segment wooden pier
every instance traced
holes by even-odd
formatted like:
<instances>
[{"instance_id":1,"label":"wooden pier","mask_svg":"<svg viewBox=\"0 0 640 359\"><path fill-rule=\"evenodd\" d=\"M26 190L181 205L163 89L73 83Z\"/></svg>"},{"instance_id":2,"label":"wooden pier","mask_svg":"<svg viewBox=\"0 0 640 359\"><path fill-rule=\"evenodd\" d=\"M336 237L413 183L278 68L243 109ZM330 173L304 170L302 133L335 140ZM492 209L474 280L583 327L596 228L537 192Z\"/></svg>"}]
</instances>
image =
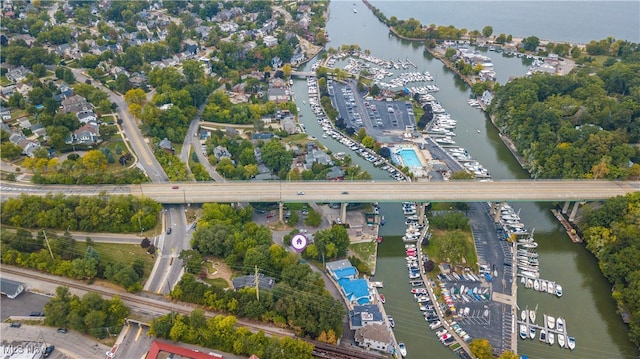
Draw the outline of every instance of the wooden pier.
<instances>
[{"instance_id":1,"label":"wooden pier","mask_svg":"<svg viewBox=\"0 0 640 359\"><path fill-rule=\"evenodd\" d=\"M552 212L556 218L557 219L558 219L565 229L566 232L570 238L574 243L582 243L582 239L581 238L576 232L576 231L565 217L556 209L551 209Z\"/></svg>"}]
</instances>

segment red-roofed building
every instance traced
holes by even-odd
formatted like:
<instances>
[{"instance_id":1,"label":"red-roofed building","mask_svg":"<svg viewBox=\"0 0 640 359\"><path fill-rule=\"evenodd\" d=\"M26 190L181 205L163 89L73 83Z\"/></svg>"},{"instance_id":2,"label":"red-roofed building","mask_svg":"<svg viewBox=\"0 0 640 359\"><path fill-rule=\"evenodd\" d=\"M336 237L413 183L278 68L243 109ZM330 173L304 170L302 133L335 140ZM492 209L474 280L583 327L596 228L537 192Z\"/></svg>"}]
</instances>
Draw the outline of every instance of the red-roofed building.
<instances>
[{"instance_id":1,"label":"red-roofed building","mask_svg":"<svg viewBox=\"0 0 640 359\"><path fill-rule=\"evenodd\" d=\"M211 352L207 353L174 345L167 343L156 341L154 341L151 346L149 351L147 354L146 359L157 359L160 352L165 352L178 355L184 358L197 359L220 359L224 358L222 355Z\"/></svg>"}]
</instances>

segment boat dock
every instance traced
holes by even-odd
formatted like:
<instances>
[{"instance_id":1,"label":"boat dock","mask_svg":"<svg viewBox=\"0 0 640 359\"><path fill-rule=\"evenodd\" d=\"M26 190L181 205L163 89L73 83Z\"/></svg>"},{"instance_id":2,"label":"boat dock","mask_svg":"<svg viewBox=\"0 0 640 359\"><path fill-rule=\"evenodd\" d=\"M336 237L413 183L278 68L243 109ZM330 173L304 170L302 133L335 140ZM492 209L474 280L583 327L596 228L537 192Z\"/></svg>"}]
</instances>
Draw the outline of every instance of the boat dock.
<instances>
[{"instance_id":1,"label":"boat dock","mask_svg":"<svg viewBox=\"0 0 640 359\"><path fill-rule=\"evenodd\" d=\"M526 339L536 340L536 336L539 341L552 345L556 343L563 348L571 349L569 345L566 320L560 317L556 318L543 313L543 325L536 324L533 320L535 320L535 314L531 314L534 310L525 309L521 313L520 319L517 321L518 327L521 325L525 325L527 330ZM563 335L565 339L563 344L560 344L558 340L559 335ZM554 339L550 341L550 333L553 333ZM562 321L561 327L558 326L558 320ZM544 335L541 335L541 331L544 331ZM550 327L552 323L554 327ZM532 332L532 328L536 330ZM530 337L532 333L534 337Z\"/></svg>"},{"instance_id":2,"label":"boat dock","mask_svg":"<svg viewBox=\"0 0 640 359\"><path fill-rule=\"evenodd\" d=\"M554 215L563 226L564 227L566 232L570 238L574 243L582 243L582 241L581 237L577 234L575 229L574 229L566 218L556 209L551 210Z\"/></svg>"}]
</instances>

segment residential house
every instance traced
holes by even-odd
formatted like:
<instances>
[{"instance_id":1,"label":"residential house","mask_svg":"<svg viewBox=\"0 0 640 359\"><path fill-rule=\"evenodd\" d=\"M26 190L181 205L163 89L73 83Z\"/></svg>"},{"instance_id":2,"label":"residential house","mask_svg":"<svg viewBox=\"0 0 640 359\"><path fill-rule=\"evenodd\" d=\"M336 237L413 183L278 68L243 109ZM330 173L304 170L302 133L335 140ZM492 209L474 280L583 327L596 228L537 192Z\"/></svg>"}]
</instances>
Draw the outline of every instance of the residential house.
<instances>
[{"instance_id":1,"label":"residential house","mask_svg":"<svg viewBox=\"0 0 640 359\"><path fill-rule=\"evenodd\" d=\"M280 103L289 101L289 92L283 80L277 78L270 81L268 91L267 89L268 97L268 101L273 101L277 103Z\"/></svg>"},{"instance_id":2,"label":"residential house","mask_svg":"<svg viewBox=\"0 0 640 359\"><path fill-rule=\"evenodd\" d=\"M307 153L305 157L305 163L304 165L305 169L311 169L314 163L318 163L324 165L332 165L333 163L332 157L322 150L315 148Z\"/></svg>"},{"instance_id":3,"label":"residential house","mask_svg":"<svg viewBox=\"0 0 640 359\"><path fill-rule=\"evenodd\" d=\"M34 157L34 153L33 153L36 148L40 147L39 143L35 141L27 139L22 132L12 132L9 138L10 142L14 143L22 148L24 154L30 157Z\"/></svg>"},{"instance_id":4,"label":"residential house","mask_svg":"<svg viewBox=\"0 0 640 359\"><path fill-rule=\"evenodd\" d=\"M393 347L393 339L389 329L386 325L380 324L371 324L362 327L356 330L354 338L359 347L376 350L382 352L389 352Z\"/></svg>"},{"instance_id":5,"label":"residential house","mask_svg":"<svg viewBox=\"0 0 640 359\"><path fill-rule=\"evenodd\" d=\"M15 67L9 70L6 75L7 79L8 79L13 82L16 83L20 82L26 78L26 75L32 73L32 72L23 66L18 66L20 67Z\"/></svg>"},{"instance_id":6,"label":"residential house","mask_svg":"<svg viewBox=\"0 0 640 359\"><path fill-rule=\"evenodd\" d=\"M345 176L345 174L342 168L338 166L334 166L332 167L331 167L329 172L326 175L326 180L331 181L343 181Z\"/></svg>"},{"instance_id":7,"label":"residential house","mask_svg":"<svg viewBox=\"0 0 640 359\"><path fill-rule=\"evenodd\" d=\"M256 282L256 278L257 280L259 289L263 289L269 290L273 289L275 283L275 279L271 277L265 275L259 272L257 279L254 275L249 275L233 278L232 279L233 289L236 291L243 288L255 288Z\"/></svg>"},{"instance_id":8,"label":"residential house","mask_svg":"<svg viewBox=\"0 0 640 359\"><path fill-rule=\"evenodd\" d=\"M165 137L164 139L159 142L158 147L164 150L169 153L173 154L175 150L174 149L172 146L172 143Z\"/></svg>"},{"instance_id":9,"label":"residential house","mask_svg":"<svg viewBox=\"0 0 640 359\"><path fill-rule=\"evenodd\" d=\"M266 141L267 141L274 137L275 136L273 133L267 132L264 132L260 133L254 133L252 136L252 140L255 142L259 140Z\"/></svg>"},{"instance_id":10,"label":"residential house","mask_svg":"<svg viewBox=\"0 0 640 359\"><path fill-rule=\"evenodd\" d=\"M23 283L22 283L4 278L0 278L0 293L5 295L11 299L15 299L19 294L23 292L25 288Z\"/></svg>"},{"instance_id":11,"label":"residential house","mask_svg":"<svg viewBox=\"0 0 640 359\"><path fill-rule=\"evenodd\" d=\"M102 141L99 134L99 129L97 123L94 121L87 123L76 130L71 134L70 138L67 139L66 143L71 144L83 144L91 146L96 144Z\"/></svg>"},{"instance_id":12,"label":"residential house","mask_svg":"<svg viewBox=\"0 0 640 359\"><path fill-rule=\"evenodd\" d=\"M268 47L272 47L277 45L278 43L278 42L277 38L271 35L266 35L268 36L264 36L263 39L264 44Z\"/></svg>"},{"instance_id":13,"label":"residential house","mask_svg":"<svg viewBox=\"0 0 640 359\"><path fill-rule=\"evenodd\" d=\"M95 114L92 110L86 110L88 111L83 111L76 113L76 116L81 123L85 124L89 122L97 122L97 118Z\"/></svg>"},{"instance_id":14,"label":"residential house","mask_svg":"<svg viewBox=\"0 0 640 359\"><path fill-rule=\"evenodd\" d=\"M349 321L350 329L353 330L363 327L367 325L376 324L385 325L385 320L378 306L373 304L367 304L365 305L356 305L349 313Z\"/></svg>"},{"instance_id":15,"label":"residential house","mask_svg":"<svg viewBox=\"0 0 640 359\"><path fill-rule=\"evenodd\" d=\"M28 98L28 94L33 88L30 84L21 82L21 83L16 84L15 88L17 92L21 94L23 97Z\"/></svg>"},{"instance_id":16,"label":"residential house","mask_svg":"<svg viewBox=\"0 0 640 359\"><path fill-rule=\"evenodd\" d=\"M287 133L292 134L296 132L296 124L295 120L292 116L288 116L280 120L280 122L282 127Z\"/></svg>"},{"instance_id":17,"label":"residential house","mask_svg":"<svg viewBox=\"0 0 640 359\"><path fill-rule=\"evenodd\" d=\"M283 61L279 58L281 57L276 56L271 59L271 67L275 69L282 67L283 63Z\"/></svg>"},{"instance_id":18,"label":"residential house","mask_svg":"<svg viewBox=\"0 0 640 359\"><path fill-rule=\"evenodd\" d=\"M61 101L61 104L65 113L75 113L83 111L88 111L93 109L93 106L89 103L88 103L86 99L78 95L74 95Z\"/></svg>"},{"instance_id":19,"label":"residential house","mask_svg":"<svg viewBox=\"0 0 640 359\"><path fill-rule=\"evenodd\" d=\"M7 99L16 91L16 87L15 85L12 85L8 86L0 88L0 97Z\"/></svg>"},{"instance_id":20,"label":"residential house","mask_svg":"<svg viewBox=\"0 0 640 359\"><path fill-rule=\"evenodd\" d=\"M219 160L223 159L224 158L231 158L231 155L227 148L223 146L219 145L218 146L214 148L213 153L215 157Z\"/></svg>"}]
</instances>

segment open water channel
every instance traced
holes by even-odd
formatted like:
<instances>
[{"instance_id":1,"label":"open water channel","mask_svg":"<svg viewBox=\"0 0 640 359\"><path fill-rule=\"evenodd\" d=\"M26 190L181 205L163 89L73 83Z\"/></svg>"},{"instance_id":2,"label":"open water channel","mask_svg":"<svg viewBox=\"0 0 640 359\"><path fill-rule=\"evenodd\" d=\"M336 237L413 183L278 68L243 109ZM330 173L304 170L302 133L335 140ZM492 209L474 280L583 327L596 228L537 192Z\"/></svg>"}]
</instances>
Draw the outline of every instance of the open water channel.
<instances>
[{"instance_id":1,"label":"open water channel","mask_svg":"<svg viewBox=\"0 0 640 359\"><path fill-rule=\"evenodd\" d=\"M610 286L600 272L593 256L580 244L573 244L550 212L550 203L511 203L529 229L535 228L535 238L539 245L541 278L557 281L565 290L561 298L527 289L520 285L518 289L518 303L521 309L538 307L538 318L544 313L565 318L569 334L576 338L577 346L574 351L544 344L536 340L518 340L518 353L534 358L638 358L638 351L627 339L628 327L622 323L610 294ZM331 41L326 47L338 48L342 45L358 44L362 50L370 50L372 55L386 60L409 59L419 68L415 71L429 71L435 78L440 91L434 95L458 123L456 142L488 169L493 179L530 179L529 174L523 170L500 139L497 130L482 112L467 105L470 94L469 88L439 61L430 57L421 44L404 41L389 35L388 29L373 16L360 1L355 3L338 1L330 4L330 17L327 28ZM381 212L387 220L380 233L385 239L379 247L375 280L384 281L385 309L395 318L396 326L394 331L398 341L406 342L409 358L453 358L458 357L439 343L419 312L409 291L403 243L400 238L404 232L404 217L399 203L381 203ZM331 151L351 154L354 162L370 173L375 181L393 181L387 174L351 152L348 148L331 138L322 138L322 130L308 104L306 80L297 79L293 86L298 106L308 133L317 138ZM502 84L511 76L523 76L529 65L517 58L506 58L491 52L491 57ZM309 70L308 64L300 69Z\"/></svg>"}]
</instances>

